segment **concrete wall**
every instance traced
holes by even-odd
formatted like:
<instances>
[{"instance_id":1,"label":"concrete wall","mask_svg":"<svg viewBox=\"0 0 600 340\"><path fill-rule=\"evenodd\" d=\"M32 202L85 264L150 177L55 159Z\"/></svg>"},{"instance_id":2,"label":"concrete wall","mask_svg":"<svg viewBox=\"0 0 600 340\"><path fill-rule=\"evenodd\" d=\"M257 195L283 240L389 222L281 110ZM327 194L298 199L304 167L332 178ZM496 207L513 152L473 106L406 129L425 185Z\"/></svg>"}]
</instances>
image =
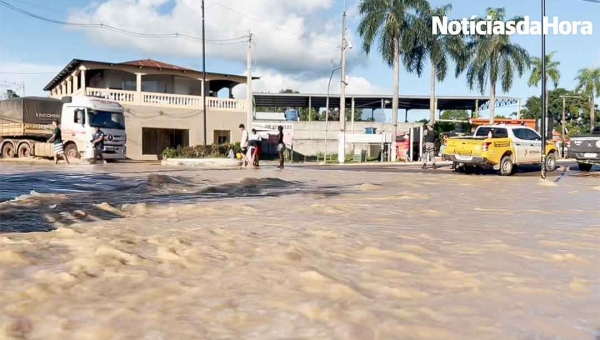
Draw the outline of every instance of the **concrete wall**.
<instances>
[{"instance_id":1,"label":"concrete wall","mask_svg":"<svg viewBox=\"0 0 600 340\"><path fill-rule=\"evenodd\" d=\"M300 122L293 122L294 126L293 137L293 146L294 152L307 156L313 156L317 154L325 152L325 136L327 136L327 154L338 153L338 137L340 126L340 122L330 122L327 129L325 121L316 121L310 122L302 121ZM376 132L393 133L394 129L393 125L389 123L359 122L354 122L354 133L359 134L365 134L365 127L373 127L378 128ZM407 132L411 127L421 125L419 124L413 124L399 123L397 132ZM346 122L346 133L352 133L352 126L351 122ZM347 153L351 152L351 146L347 145Z\"/></svg>"},{"instance_id":2,"label":"concrete wall","mask_svg":"<svg viewBox=\"0 0 600 340\"><path fill-rule=\"evenodd\" d=\"M142 155L142 128L184 129L189 131L189 141L190 145L199 145L203 144L203 117L202 110L188 109L178 109L141 106L122 104L125 109L127 140L127 154L129 158L136 160L157 160L157 155ZM241 138L241 133L238 127L240 123L244 123L246 119L246 113L233 111L213 111L209 110L207 118L207 144L214 144L214 130L227 130L231 131L232 142L238 142Z\"/></svg>"}]
</instances>

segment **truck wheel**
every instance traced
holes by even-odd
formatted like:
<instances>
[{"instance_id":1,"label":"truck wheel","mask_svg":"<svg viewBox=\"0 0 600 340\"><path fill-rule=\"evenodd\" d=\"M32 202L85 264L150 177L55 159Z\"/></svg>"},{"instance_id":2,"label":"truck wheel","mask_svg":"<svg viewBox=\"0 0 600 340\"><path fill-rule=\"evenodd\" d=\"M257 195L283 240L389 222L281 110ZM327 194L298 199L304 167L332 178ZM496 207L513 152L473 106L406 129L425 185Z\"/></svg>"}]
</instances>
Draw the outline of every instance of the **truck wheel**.
<instances>
[{"instance_id":1,"label":"truck wheel","mask_svg":"<svg viewBox=\"0 0 600 340\"><path fill-rule=\"evenodd\" d=\"M592 165L593 164L579 163L578 164L579 170L582 171L587 172L591 171Z\"/></svg>"},{"instance_id":2,"label":"truck wheel","mask_svg":"<svg viewBox=\"0 0 600 340\"><path fill-rule=\"evenodd\" d=\"M14 158L16 154L15 152L15 148L13 143L9 141L10 142L6 142L2 147L1 154L3 158Z\"/></svg>"},{"instance_id":3,"label":"truck wheel","mask_svg":"<svg viewBox=\"0 0 600 340\"><path fill-rule=\"evenodd\" d=\"M547 156L546 161L546 170L552 172L550 171L555 171L557 167L556 164L556 157L555 153L551 153Z\"/></svg>"},{"instance_id":4,"label":"truck wheel","mask_svg":"<svg viewBox=\"0 0 600 340\"><path fill-rule=\"evenodd\" d=\"M70 159L76 159L80 158L80 155L78 151L77 147L74 143L70 143L66 145L64 151L65 155Z\"/></svg>"},{"instance_id":5,"label":"truck wheel","mask_svg":"<svg viewBox=\"0 0 600 340\"><path fill-rule=\"evenodd\" d=\"M17 157L22 158L27 158L32 156L32 148L30 144L26 142L20 144L17 151Z\"/></svg>"},{"instance_id":6,"label":"truck wheel","mask_svg":"<svg viewBox=\"0 0 600 340\"><path fill-rule=\"evenodd\" d=\"M502 159L500 163L500 175L505 176L509 176L513 174L514 166L513 162L510 156L506 155Z\"/></svg>"}]
</instances>

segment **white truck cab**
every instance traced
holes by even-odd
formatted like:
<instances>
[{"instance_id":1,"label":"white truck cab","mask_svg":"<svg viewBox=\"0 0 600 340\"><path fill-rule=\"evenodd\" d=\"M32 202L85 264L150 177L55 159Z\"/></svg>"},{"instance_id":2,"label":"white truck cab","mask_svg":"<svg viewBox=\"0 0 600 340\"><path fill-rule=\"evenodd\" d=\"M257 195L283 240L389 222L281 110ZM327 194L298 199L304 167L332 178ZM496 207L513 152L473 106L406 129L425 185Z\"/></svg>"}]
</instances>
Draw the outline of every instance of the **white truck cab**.
<instances>
[{"instance_id":1,"label":"white truck cab","mask_svg":"<svg viewBox=\"0 0 600 340\"><path fill-rule=\"evenodd\" d=\"M126 158L126 139L124 109L118 102L95 97L82 96L62 97L63 107L61 117L61 121L62 135L64 140L69 140L73 142L65 145L65 152L68 157L72 157L86 159L92 159L94 154L92 141L97 127L105 134L103 153L104 159L112 159L117 160Z\"/></svg>"}]
</instances>

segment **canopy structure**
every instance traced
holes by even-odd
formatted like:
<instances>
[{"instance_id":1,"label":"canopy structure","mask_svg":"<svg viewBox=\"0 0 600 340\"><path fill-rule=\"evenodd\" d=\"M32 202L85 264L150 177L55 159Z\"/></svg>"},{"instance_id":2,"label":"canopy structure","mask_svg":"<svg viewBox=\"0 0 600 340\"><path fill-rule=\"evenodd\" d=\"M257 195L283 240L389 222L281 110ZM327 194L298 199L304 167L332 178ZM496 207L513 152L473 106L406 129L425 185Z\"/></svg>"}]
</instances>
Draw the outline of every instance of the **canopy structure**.
<instances>
[{"instance_id":1,"label":"canopy structure","mask_svg":"<svg viewBox=\"0 0 600 340\"><path fill-rule=\"evenodd\" d=\"M264 108L281 107L306 108L325 108L327 103L327 94L305 94L271 93L254 93L254 102L256 107ZM462 110L477 111L489 109L489 97L477 96L436 96L437 110ZM392 95L347 95L345 103L349 110L353 105L355 109L392 109ZM429 110L430 106L430 96L405 96L399 96L399 109L407 110ZM496 97L496 107L501 107L510 105L514 105L520 102L520 98L506 97ZM340 95L329 95L329 107L336 108L340 105Z\"/></svg>"}]
</instances>

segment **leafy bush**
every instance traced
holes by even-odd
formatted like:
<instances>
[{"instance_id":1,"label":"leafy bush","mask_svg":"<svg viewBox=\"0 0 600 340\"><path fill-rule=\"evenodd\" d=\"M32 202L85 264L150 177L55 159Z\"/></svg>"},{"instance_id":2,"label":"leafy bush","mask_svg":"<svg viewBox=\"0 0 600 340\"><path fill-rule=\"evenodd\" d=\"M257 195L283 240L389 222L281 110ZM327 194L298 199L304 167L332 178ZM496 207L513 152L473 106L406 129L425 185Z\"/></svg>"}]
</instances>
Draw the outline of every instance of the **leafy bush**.
<instances>
[{"instance_id":1,"label":"leafy bush","mask_svg":"<svg viewBox=\"0 0 600 340\"><path fill-rule=\"evenodd\" d=\"M231 147L235 154L241 150L239 142L234 145L229 144L217 145L199 145L187 147L169 148L163 150L162 155L163 159L174 158L223 158L227 157L228 152Z\"/></svg>"}]
</instances>

